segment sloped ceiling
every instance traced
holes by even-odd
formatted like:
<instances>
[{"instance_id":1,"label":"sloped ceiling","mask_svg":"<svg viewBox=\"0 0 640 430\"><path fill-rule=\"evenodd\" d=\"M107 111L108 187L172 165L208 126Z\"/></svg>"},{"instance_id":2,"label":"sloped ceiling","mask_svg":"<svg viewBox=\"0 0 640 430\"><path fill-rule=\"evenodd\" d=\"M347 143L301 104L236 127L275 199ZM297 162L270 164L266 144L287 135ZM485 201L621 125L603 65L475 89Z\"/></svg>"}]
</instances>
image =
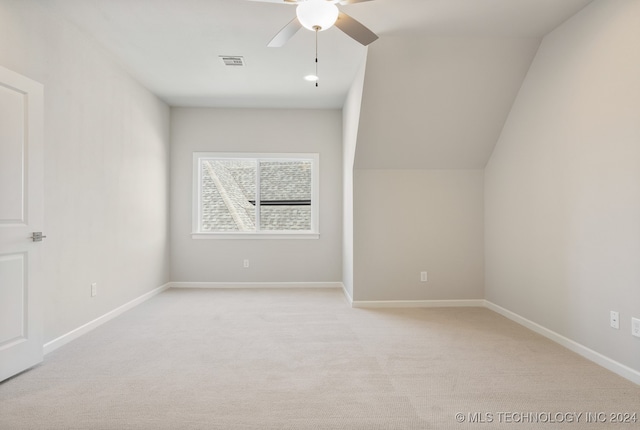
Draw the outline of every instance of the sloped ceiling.
<instances>
[{"instance_id":1,"label":"sloped ceiling","mask_svg":"<svg viewBox=\"0 0 640 430\"><path fill-rule=\"evenodd\" d=\"M539 39L404 37L385 37L369 48L355 161L355 168L390 169L480 169L484 167L498 138L509 111L539 44Z\"/></svg>"},{"instance_id":2,"label":"sloped ceiling","mask_svg":"<svg viewBox=\"0 0 640 430\"><path fill-rule=\"evenodd\" d=\"M283 48L267 48L267 42L295 16L295 6L243 0L19 0L39 3L74 24L105 47L136 79L172 106L258 107L277 108L341 108L349 88L364 57L365 49L336 28L319 33L319 72L321 80L319 89L303 80L303 76L314 70L314 32L300 30ZM541 37L592 0L375 0L339 7L344 11L363 23L381 37L371 47L392 36L430 37L434 36L461 37ZM245 56L246 68L225 67L219 59L220 54Z\"/></svg>"}]
</instances>

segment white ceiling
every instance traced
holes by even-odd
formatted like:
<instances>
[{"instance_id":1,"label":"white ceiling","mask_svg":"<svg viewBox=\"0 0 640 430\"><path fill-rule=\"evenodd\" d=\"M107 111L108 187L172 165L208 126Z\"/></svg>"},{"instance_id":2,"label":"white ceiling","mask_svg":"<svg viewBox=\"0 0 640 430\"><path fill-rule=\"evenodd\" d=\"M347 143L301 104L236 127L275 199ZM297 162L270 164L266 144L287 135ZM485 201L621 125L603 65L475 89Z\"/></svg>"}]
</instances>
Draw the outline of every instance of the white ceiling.
<instances>
[{"instance_id":1,"label":"white ceiling","mask_svg":"<svg viewBox=\"0 0 640 430\"><path fill-rule=\"evenodd\" d=\"M295 6L236 0L37 0L53 9L99 42L140 82L172 106L315 108L340 108L347 91L364 56L366 49L335 28L319 33L319 88L303 80L303 76L314 71L314 33L302 29L283 48L267 48L267 42L295 16ZM368 2L339 7L381 36L416 36L540 38L593 0L376 0ZM223 66L220 55L243 55L247 64L244 68Z\"/></svg>"}]
</instances>

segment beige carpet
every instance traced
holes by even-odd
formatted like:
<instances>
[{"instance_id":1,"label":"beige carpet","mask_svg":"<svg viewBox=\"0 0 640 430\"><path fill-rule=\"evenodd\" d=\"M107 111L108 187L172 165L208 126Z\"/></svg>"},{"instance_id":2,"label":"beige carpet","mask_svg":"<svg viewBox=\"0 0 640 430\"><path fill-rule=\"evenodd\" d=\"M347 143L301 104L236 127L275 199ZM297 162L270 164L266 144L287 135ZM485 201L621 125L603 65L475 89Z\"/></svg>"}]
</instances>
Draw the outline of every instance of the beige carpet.
<instances>
[{"instance_id":1,"label":"beige carpet","mask_svg":"<svg viewBox=\"0 0 640 430\"><path fill-rule=\"evenodd\" d=\"M640 387L594 364L489 310L476 308L351 310L340 290L169 290L45 357L42 365L0 384L0 429L9 429L350 429L475 429L513 428L640 429ZM611 413L638 413L636 424L611 424ZM464 423L457 423L456 413L463 413Z\"/></svg>"}]
</instances>

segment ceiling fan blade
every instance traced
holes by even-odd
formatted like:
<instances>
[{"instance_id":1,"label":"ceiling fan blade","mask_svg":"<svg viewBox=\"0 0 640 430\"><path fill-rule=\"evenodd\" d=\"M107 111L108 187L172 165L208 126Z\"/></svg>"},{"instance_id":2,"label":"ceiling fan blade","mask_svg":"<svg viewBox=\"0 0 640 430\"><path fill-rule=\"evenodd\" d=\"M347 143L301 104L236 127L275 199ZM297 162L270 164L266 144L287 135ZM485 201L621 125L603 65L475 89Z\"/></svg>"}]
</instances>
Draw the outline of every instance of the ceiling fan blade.
<instances>
[{"instance_id":1,"label":"ceiling fan blade","mask_svg":"<svg viewBox=\"0 0 640 430\"><path fill-rule=\"evenodd\" d=\"M302 28L302 25L299 21L297 17L296 17L291 21L274 36L272 40L268 43L267 47L282 47L289 39L295 35L298 30Z\"/></svg>"},{"instance_id":2,"label":"ceiling fan blade","mask_svg":"<svg viewBox=\"0 0 640 430\"><path fill-rule=\"evenodd\" d=\"M340 3L338 4L345 5L359 3L364 2L371 1L373 0L343 0L338 2Z\"/></svg>"},{"instance_id":3,"label":"ceiling fan blade","mask_svg":"<svg viewBox=\"0 0 640 430\"><path fill-rule=\"evenodd\" d=\"M335 24L336 28L337 27L349 36L363 45L366 46L378 39L378 36L362 24L353 18L341 11Z\"/></svg>"}]
</instances>

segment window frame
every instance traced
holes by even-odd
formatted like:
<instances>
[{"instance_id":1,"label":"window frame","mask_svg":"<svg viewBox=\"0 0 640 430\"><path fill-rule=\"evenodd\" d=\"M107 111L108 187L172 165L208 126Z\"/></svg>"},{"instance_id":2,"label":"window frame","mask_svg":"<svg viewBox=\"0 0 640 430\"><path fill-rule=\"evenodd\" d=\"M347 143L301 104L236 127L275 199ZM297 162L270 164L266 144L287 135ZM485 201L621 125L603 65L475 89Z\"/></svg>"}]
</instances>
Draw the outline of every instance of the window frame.
<instances>
[{"instance_id":1,"label":"window frame","mask_svg":"<svg viewBox=\"0 0 640 430\"><path fill-rule=\"evenodd\" d=\"M193 152L192 191L192 239L319 239L319 179L320 165L318 153L239 153L217 152ZM311 230L259 230L259 219L260 205L256 204L256 231L247 232L239 231L219 231L201 231L202 212L201 208L202 184L202 162L211 159L220 159L254 161L259 165L260 161L308 161L312 162L311 175ZM256 175L256 185L257 195L255 199L259 200L260 184L259 166Z\"/></svg>"}]
</instances>

